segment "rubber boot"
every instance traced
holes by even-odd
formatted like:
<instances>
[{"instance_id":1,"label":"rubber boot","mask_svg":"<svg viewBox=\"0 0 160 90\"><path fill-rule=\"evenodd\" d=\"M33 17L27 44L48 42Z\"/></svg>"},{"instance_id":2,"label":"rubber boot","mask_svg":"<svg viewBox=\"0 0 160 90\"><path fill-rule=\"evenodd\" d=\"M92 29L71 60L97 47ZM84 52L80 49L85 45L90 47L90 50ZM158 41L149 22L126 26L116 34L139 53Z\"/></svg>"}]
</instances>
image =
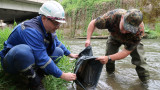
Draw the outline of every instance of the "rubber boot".
<instances>
[{"instance_id":1,"label":"rubber boot","mask_svg":"<svg viewBox=\"0 0 160 90\"><path fill-rule=\"evenodd\" d=\"M28 83L30 90L45 90L44 86L42 82L42 80L43 78L38 75L35 71L35 69L34 71L31 67L31 69L29 69L23 72L24 75L28 78L29 82L29 85Z\"/></svg>"},{"instance_id":2,"label":"rubber boot","mask_svg":"<svg viewBox=\"0 0 160 90\"><path fill-rule=\"evenodd\" d=\"M148 83L149 78L150 76L149 77L149 72L144 69L143 67L137 66L136 65L136 70L140 80L145 84Z\"/></svg>"},{"instance_id":3,"label":"rubber boot","mask_svg":"<svg viewBox=\"0 0 160 90\"><path fill-rule=\"evenodd\" d=\"M113 74L115 70L115 62L114 61L110 63L107 63L106 66L106 70L108 74Z\"/></svg>"},{"instance_id":4,"label":"rubber boot","mask_svg":"<svg viewBox=\"0 0 160 90\"><path fill-rule=\"evenodd\" d=\"M30 90L45 90L44 86L41 79L37 74L35 78L29 78L29 84Z\"/></svg>"}]
</instances>

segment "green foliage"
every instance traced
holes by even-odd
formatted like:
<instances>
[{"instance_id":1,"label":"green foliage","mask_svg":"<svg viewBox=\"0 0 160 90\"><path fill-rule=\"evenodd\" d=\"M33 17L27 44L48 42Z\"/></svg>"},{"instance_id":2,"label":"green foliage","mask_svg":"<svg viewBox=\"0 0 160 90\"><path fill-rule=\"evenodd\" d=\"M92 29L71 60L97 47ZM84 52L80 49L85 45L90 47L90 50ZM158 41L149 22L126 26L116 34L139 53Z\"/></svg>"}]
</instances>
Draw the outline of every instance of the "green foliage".
<instances>
[{"instance_id":1,"label":"green foliage","mask_svg":"<svg viewBox=\"0 0 160 90\"><path fill-rule=\"evenodd\" d=\"M15 86L8 84L12 81L8 79L10 78L6 75L5 74L2 69L1 64L0 65L0 90L6 90L6 86L7 87L11 90L14 90ZM11 32L11 29L7 27L3 29L0 29L0 50L4 49L3 48L3 44L7 39ZM12 82L12 84L13 84L13 83Z\"/></svg>"},{"instance_id":2,"label":"green foliage","mask_svg":"<svg viewBox=\"0 0 160 90\"><path fill-rule=\"evenodd\" d=\"M155 31L159 33L160 33L160 23L156 23L155 27Z\"/></svg>"},{"instance_id":3,"label":"green foliage","mask_svg":"<svg viewBox=\"0 0 160 90\"><path fill-rule=\"evenodd\" d=\"M150 30L151 29L147 26L145 26L145 33L147 33L148 34Z\"/></svg>"},{"instance_id":4,"label":"green foliage","mask_svg":"<svg viewBox=\"0 0 160 90\"><path fill-rule=\"evenodd\" d=\"M160 23L156 23L155 28L155 30L151 30L148 26L145 26L145 33L147 34L147 38L153 39L156 38L160 38Z\"/></svg>"},{"instance_id":5,"label":"green foliage","mask_svg":"<svg viewBox=\"0 0 160 90\"><path fill-rule=\"evenodd\" d=\"M12 74L6 74L1 68L0 73L0 90L23 90L21 89L26 90L27 90L27 85L24 84L28 81L25 79L19 79L23 76L17 75L13 75L15 74L10 75Z\"/></svg>"},{"instance_id":6,"label":"green foliage","mask_svg":"<svg viewBox=\"0 0 160 90\"><path fill-rule=\"evenodd\" d=\"M93 36L99 36L99 33L95 32L93 32Z\"/></svg>"},{"instance_id":7,"label":"green foliage","mask_svg":"<svg viewBox=\"0 0 160 90\"><path fill-rule=\"evenodd\" d=\"M63 0L61 4L62 4L65 9L65 10L68 14L68 12L73 12L71 11L77 10L81 8L88 8L89 6L89 8L95 5L96 4L98 4L103 2L114 1L112 0Z\"/></svg>"},{"instance_id":8,"label":"green foliage","mask_svg":"<svg viewBox=\"0 0 160 90\"><path fill-rule=\"evenodd\" d=\"M57 36L60 41L64 39L62 38L64 38L62 34L62 30L57 30L56 33Z\"/></svg>"},{"instance_id":9,"label":"green foliage","mask_svg":"<svg viewBox=\"0 0 160 90\"><path fill-rule=\"evenodd\" d=\"M120 0L117 0L117 2L116 7L119 8L120 8L121 2L120 4Z\"/></svg>"},{"instance_id":10,"label":"green foliage","mask_svg":"<svg viewBox=\"0 0 160 90\"><path fill-rule=\"evenodd\" d=\"M75 31L79 29L77 23L78 22L84 23L83 24L81 30L83 30L81 34L83 35L81 36L86 36L86 31L89 23L92 19L92 16L93 12L97 11L96 5L100 4L104 2L107 3L105 2L114 1L112 0L63 0L61 4L62 4L64 8L67 15L72 18L73 22L72 20L73 24L73 28L71 30L71 37L74 37L75 35ZM82 18L82 14L85 19L82 22L81 19L79 19L79 17ZM80 15L77 15L77 13L80 13Z\"/></svg>"},{"instance_id":11,"label":"green foliage","mask_svg":"<svg viewBox=\"0 0 160 90\"><path fill-rule=\"evenodd\" d=\"M11 32L11 29L7 27L3 29L0 29L0 51L3 47L3 44L7 39Z\"/></svg>"},{"instance_id":12,"label":"green foliage","mask_svg":"<svg viewBox=\"0 0 160 90\"><path fill-rule=\"evenodd\" d=\"M17 26L17 23L14 19L14 22L13 27Z\"/></svg>"},{"instance_id":13,"label":"green foliage","mask_svg":"<svg viewBox=\"0 0 160 90\"><path fill-rule=\"evenodd\" d=\"M52 89L57 90L67 90L67 87L69 83L72 83L67 81L66 81L59 78L56 78L50 75L51 76L46 76L45 80L44 81L45 87L46 85L46 90L54 90ZM57 66L64 72L73 72L74 61L70 61L69 58L64 56L60 61Z\"/></svg>"}]
</instances>

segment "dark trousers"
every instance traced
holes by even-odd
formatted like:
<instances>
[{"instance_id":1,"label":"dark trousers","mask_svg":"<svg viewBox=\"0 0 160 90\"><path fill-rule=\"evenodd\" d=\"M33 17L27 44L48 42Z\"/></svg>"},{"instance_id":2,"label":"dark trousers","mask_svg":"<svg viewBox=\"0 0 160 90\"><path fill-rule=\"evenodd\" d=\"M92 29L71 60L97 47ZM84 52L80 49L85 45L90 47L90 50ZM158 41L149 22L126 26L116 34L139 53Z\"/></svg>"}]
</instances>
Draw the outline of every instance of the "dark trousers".
<instances>
[{"instance_id":1,"label":"dark trousers","mask_svg":"<svg viewBox=\"0 0 160 90\"><path fill-rule=\"evenodd\" d=\"M139 43L135 50L131 52L130 56L131 56L132 59L131 60L132 64L136 65L136 68L135 68L140 80L143 81L145 81L149 79L149 77L148 66L146 62L146 58L144 56L145 52L144 51L143 44L141 43ZM123 44L115 40L110 36L108 39L107 43L106 44L106 54L104 55L110 55L114 54L118 52L120 47L120 46ZM111 62L106 64L106 71L109 73L113 73L115 70L115 61L113 61Z\"/></svg>"}]
</instances>

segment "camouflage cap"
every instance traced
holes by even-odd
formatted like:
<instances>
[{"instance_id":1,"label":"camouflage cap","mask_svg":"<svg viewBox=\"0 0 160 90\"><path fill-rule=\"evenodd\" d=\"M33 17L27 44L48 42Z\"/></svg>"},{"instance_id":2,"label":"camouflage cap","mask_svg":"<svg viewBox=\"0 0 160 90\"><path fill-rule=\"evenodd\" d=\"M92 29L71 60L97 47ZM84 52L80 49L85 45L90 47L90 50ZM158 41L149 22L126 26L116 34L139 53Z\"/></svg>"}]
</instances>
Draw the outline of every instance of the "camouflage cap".
<instances>
[{"instance_id":1,"label":"camouflage cap","mask_svg":"<svg viewBox=\"0 0 160 90\"><path fill-rule=\"evenodd\" d=\"M131 9L129 10L128 10L124 16L124 24L123 25L125 30L129 31L133 33L136 33L138 30L139 26L143 20L143 16L141 11L136 9Z\"/></svg>"}]
</instances>

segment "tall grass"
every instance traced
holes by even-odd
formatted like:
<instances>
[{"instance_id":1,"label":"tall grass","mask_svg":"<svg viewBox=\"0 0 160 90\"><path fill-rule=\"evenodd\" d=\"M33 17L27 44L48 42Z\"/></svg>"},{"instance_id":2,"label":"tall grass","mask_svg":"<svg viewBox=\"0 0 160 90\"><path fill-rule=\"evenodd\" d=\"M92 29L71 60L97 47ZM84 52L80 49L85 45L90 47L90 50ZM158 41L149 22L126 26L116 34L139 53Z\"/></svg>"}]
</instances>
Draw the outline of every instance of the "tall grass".
<instances>
[{"instance_id":1,"label":"tall grass","mask_svg":"<svg viewBox=\"0 0 160 90\"><path fill-rule=\"evenodd\" d=\"M14 75L6 74L3 70L1 66L1 63L0 66L0 90L28 90L26 84L28 82L27 79L24 78L24 80L18 79L22 76L16 75L18 76ZM54 76L49 75L44 78L43 82L45 86L46 90L67 90L67 85L72 82L69 82L65 81L59 78L55 78ZM63 72L73 72L74 61L70 61L70 59L68 57L64 56L57 65ZM6 41L11 32L12 28L11 29L7 27L8 28L0 29L0 50L4 49L3 48L3 44L5 40ZM57 31L57 35L60 41L62 41L63 43L67 43L63 41L63 39L62 32L58 30ZM71 49L69 48L71 47L67 46L68 49ZM14 27L16 24L15 22L15 24Z\"/></svg>"},{"instance_id":2,"label":"tall grass","mask_svg":"<svg viewBox=\"0 0 160 90\"><path fill-rule=\"evenodd\" d=\"M4 40L5 41L6 41L11 32L11 28L5 27L7 28L1 29L0 30L0 51L3 47Z\"/></svg>"},{"instance_id":3,"label":"tall grass","mask_svg":"<svg viewBox=\"0 0 160 90\"><path fill-rule=\"evenodd\" d=\"M61 3L63 6L65 10L66 16L70 17L72 25L71 23L72 28L71 26L70 31L70 37L75 38L73 37L78 36L76 35L75 35L77 31L77 30L81 30L80 34L79 35L85 37L87 32L88 25L93 18L92 19L93 13L94 15L97 10L97 5L100 5L104 3L113 1L115 0L63 0ZM101 10L101 9L102 8L98 9ZM95 33L96 35L98 34L96 33Z\"/></svg>"},{"instance_id":4,"label":"tall grass","mask_svg":"<svg viewBox=\"0 0 160 90\"><path fill-rule=\"evenodd\" d=\"M155 29L153 30L151 29L147 26L145 26L145 33L147 34L147 38L152 39L160 38L160 23L156 23L155 25Z\"/></svg>"},{"instance_id":5,"label":"tall grass","mask_svg":"<svg viewBox=\"0 0 160 90\"><path fill-rule=\"evenodd\" d=\"M112 0L63 0L61 3L65 9L65 12L69 13L69 12L80 9L81 8L90 8L95 5L98 4L103 3L101 2L105 2L114 1Z\"/></svg>"},{"instance_id":6,"label":"tall grass","mask_svg":"<svg viewBox=\"0 0 160 90\"><path fill-rule=\"evenodd\" d=\"M6 77L9 75L6 75L2 69L1 64L0 65L0 90L5 90L8 85L9 89L15 90L13 88L15 87L13 86L14 87L10 87L11 84L9 84L11 81L9 77ZM3 44L7 39L11 32L11 28L5 27L7 28L1 29L0 30L0 50L4 49L3 48ZM6 80L7 79L9 80Z\"/></svg>"}]
</instances>

